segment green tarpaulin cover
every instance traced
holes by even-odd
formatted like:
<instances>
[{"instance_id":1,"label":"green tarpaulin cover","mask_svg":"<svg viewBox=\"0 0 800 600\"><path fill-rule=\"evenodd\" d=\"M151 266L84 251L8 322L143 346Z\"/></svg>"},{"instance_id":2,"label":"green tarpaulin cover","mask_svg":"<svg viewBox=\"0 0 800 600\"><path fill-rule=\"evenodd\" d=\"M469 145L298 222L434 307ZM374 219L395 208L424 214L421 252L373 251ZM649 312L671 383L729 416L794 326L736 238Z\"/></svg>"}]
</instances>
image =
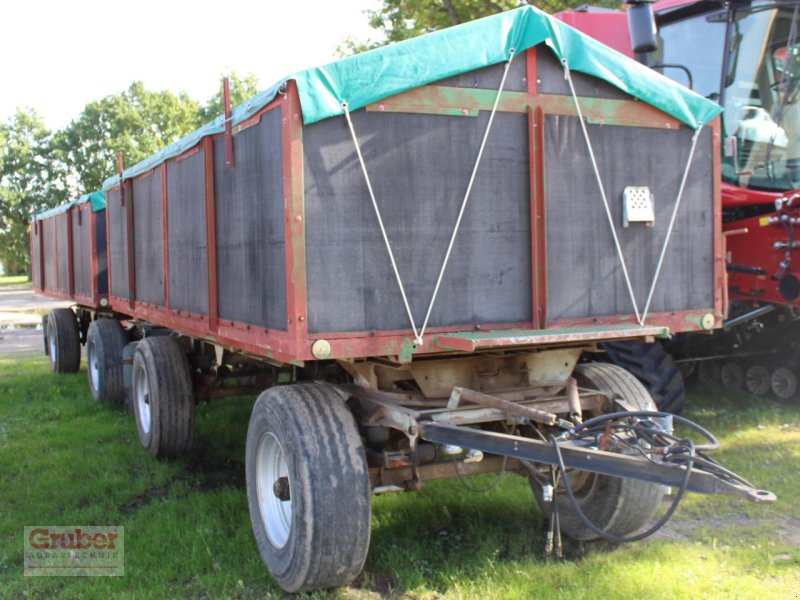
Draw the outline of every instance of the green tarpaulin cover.
<instances>
[{"instance_id":1,"label":"green tarpaulin cover","mask_svg":"<svg viewBox=\"0 0 800 600\"><path fill-rule=\"evenodd\" d=\"M106 208L106 201L104 192L98 191L83 195L78 198L73 199L68 202L51 209L42 212L35 215L34 219L42 219L62 214L74 206L90 202L91 206L93 212L97 212Z\"/></svg>"},{"instance_id":2,"label":"green tarpaulin cover","mask_svg":"<svg viewBox=\"0 0 800 600\"><path fill-rule=\"evenodd\" d=\"M305 123L310 123L342 113L341 104L345 99L353 110L401 92L445 78L508 60L511 48L518 52L545 43L560 60L566 59L571 70L579 71L606 81L623 91L658 108L694 128L713 119L722 110L719 106L533 7L527 6L344 59L328 65L303 71L292 78L297 81Z\"/></svg>"},{"instance_id":3,"label":"green tarpaulin cover","mask_svg":"<svg viewBox=\"0 0 800 600\"><path fill-rule=\"evenodd\" d=\"M531 47L544 44L561 60L566 60L569 68L603 80L636 98L650 104L693 128L711 121L723 110L715 103L710 101L531 6L517 9L346 58L327 65L306 70L288 77L234 109L232 119L234 124L244 121L273 100L289 79L297 82L304 123L308 124L343 114L342 102L347 101L351 111L394 95L429 83L508 60L512 48L517 54ZM124 178L136 176L195 146L201 138L224 130L224 117L219 117L199 130L125 171ZM118 184L119 176L104 181L104 191Z\"/></svg>"}]
</instances>

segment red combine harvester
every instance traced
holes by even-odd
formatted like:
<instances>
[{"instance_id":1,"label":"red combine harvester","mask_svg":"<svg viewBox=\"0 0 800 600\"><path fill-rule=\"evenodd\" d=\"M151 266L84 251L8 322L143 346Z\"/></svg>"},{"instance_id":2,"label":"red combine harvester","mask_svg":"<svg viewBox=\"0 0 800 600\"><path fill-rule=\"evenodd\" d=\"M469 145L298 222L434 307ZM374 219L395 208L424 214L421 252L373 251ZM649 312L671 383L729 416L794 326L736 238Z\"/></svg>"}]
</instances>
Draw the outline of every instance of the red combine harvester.
<instances>
[{"instance_id":1,"label":"red combine harvester","mask_svg":"<svg viewBox=\"0 0 800 600\"><path fill-rule=\"evenodd\" d=\"M254 535L262 558L278 584L290 592L341 585L354 579L364 564L370 537L371 494L419 490L426 481L483 473L513 473L526 477L551 526L547 550L559 554L561 532L580 540L637 541L663 526L685 491L733 494L758 503L776 500L707 457L719 445L713 435L679 416L657 411L650 394L633 375L616 365L589 362L605 344L718 328L726 313L720 195L711 175L720 169L718 106L630 60L530 6L298 73L157 154L107 180L103 191L36 218L31 229L36 290L76 300L76 309L53 312L46 321L45 346L56 372L77 372L84 342L91 393L99 401L131 403L141 444L154 457L176 456L192 447L195 404L200 400L261 391L251 414L245 453L247 493ZM662 502L665 484L676 489L673 508L642 533Z\"/></svg>"},{"instance_id":2,"label":"red combine harvester","mask_svg":"<svg viewBox=\"0 0 800 600\"><path fill-rule=\"evenodd\" d=\"M702 381L720 381L728 389L744 389L761 396L771 391L781 400L797 396L799 363L796 357L800 331L796 307L800 304L800 90L799 2L772 0L751 1L667 0L657 3L629 0L627 12L584 7L555 15L563 21L722 105L722 165L713 177L721 188L727 257L729 317L722 329L711 336L680 336L666 346L687 375L696 372ZM609 353L612 361L626 364L615 355Z\"/></svg>"}]
</instances>

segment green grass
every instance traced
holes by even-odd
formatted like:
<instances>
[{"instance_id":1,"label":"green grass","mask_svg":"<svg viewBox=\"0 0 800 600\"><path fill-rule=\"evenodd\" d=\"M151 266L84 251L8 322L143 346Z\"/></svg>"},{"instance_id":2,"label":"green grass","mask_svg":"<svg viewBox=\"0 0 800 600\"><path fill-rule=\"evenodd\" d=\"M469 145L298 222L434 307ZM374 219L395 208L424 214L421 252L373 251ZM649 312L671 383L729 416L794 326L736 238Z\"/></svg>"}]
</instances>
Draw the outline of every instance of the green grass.
<instances>
[{"instance_id":1,"label":"green grass","mask_svg":"<svg viewBox=\"0 0 800 600\"><path fill-rule=\"evenodd\" d=\"M0 287L8 285L16 285L28 283L29 279L27 275L13 276L4 275L0 277Z\"/></svg>"},{"instance_id":2,"label":"green grass","mask_svg":"<svg viewBox=\"0 0 800 600\"><path fill-rule=\"evenodd\" d=\"M54 376L42 359L18 361L0 358L0 598L232 598L283 597L262 566L253 540L244 491L243 447L252 398L221 400L198 407L194 451L182 460L156 461L140 449L132 417L116 408L94 404L87 389L85 371L73 376ZM800 592L800 407L707 388L691 393L688 416L720 434L725 449L717 454L724 463L780 497L776 505L755 505L734 498L689 496L661 538L617 548L606 544L568 544L564 563L543 560L543 520L523 479L505 476L498 487L483 495L467 491L459 481L431 482L420 493L387 495L374 498L372 545L363 576L350 588L311 595L317 598L607 598L799 598ZM23 526L24 525L124 525L126 540L125 576L112 578L22 577ZM492 483L493 475L472 481L476 485Z\"/></svg>"}]
</instances>

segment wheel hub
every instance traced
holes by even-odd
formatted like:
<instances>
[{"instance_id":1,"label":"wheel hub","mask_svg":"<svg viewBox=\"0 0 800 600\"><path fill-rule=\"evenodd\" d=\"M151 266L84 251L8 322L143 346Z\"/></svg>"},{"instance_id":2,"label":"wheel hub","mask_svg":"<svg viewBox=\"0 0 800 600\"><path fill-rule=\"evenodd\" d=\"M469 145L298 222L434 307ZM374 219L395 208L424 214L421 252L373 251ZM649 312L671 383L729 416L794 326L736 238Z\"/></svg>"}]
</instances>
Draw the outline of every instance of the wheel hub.
<instances>
[{"instance_id":1,"label":"wheel hub","mask_svg":"<svg viewBox=\"0 0 800 600\"><path fill-rule=\"evenodd\" d=\"M786 400L792 397L797 392L798 386L798 380L793 371L785 367L779 367L771 374L771 387L774 394L781 400Z\"/></svg>"},{"instance_id":2,"label":"wheel hub","mask_svg":"<svg viewBox=\"0 0 800 600\"><path fill-rule=\"evenodd\" d=\"M49 345L49 357L52 364L55 365L57 358L56 356L57 346L54 333L52 326L49 331L48 339Z\"/></svg>"},{"instance_id":3,"label":"wheel hub","mask_svg":"<svg viewBox=\"0 0 800 600\"><path fill-rule=\"evenodd\" d=\"M146 371L143 367L139 367L135 373L134 384L134 398L136 403L140 426L145 434L149 434L151 427L151 409L149 383Z\"/></svg>"},{"instance_id":4,"label":"wheel hub","mask_svg":"<svg viewBox=\"0 0 800 600\"><path fill-rule=\"evenodd\" d=\"M277 549L285 546L290 536L292 525L292 518L291 483L288 471L288 467L282 446L275 435L271 433L265 433L260 439L256 455L256 484L260 516L270 541Z\"/></svg>"},{"instance_id":5,"label":"wheel hub","mask_svg":"<svg viewBox=\"0 0 800 600\"><path fill-rule=\"evenodd\" d=\"M273 485L273 492L276 498L282 501L286 501L290 500L290 490L288 481L288 477L281 477L275 481Z\"/></svg>"},{"instance_id":6,"label":"wheel hub","mask_svg":"<svg viewBox=\"0 0 800 600\"><path fill-rule=\"evenodd\" d=\"M92 388L96 391L99 387L99 381L100 377L99 372L98 361L96 355L94 342L87 345L87 360Z\"/></svg>"}]
</instances>

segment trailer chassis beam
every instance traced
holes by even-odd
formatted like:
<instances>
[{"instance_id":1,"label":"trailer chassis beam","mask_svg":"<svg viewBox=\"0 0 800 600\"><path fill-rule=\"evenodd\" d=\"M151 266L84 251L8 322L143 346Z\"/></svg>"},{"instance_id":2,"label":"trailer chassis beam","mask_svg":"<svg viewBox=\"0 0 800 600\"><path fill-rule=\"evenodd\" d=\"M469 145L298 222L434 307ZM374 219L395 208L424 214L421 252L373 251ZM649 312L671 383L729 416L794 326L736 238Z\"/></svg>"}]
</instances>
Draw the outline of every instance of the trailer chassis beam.
<instances>
[{"instance_id":1,"label":"trailer chassis beam","mask_svg":"<svg viewBox=\"0 0 800 600\"><path fill-rule=\"evenodd\" d=\"M539 465L559 465L556 450L550 442L466 426L500 421L532 424L534 420L519 415L538 406L537 414L545 406L557 413L566 413L577 404L597 409L607 401L605 395L593 390L579 388L571 402L567 396L541 397L518 404L514 414L504 410L507 401L463 388L455 388L459 401L466 394L474 401L492 397L491 406L471 404L452 407L453 402L442 408L422 408L426 400L413 393L386 392L355 385L330 385L343 399L356 398L373 407L363 422L365 426L386 427L403 432L408 438L411 455L415 455L419 441L451 445ZM557 441L565 467L614 477L628 478L682 489L686 478L686 467L675 463L661 462L644 456L615 453L566 440ZM741 479L727 478L695 466L689 476L686 491L705 494L722 494L742 497L756 503L771 503L778 499L771 492L754 488ZM562 433L569 423L558 419ZM409 402L416 406L402 406Z\"/></svg>"},{"instance_id":2,"label":"trailer chassis beam","mask_svg":"<svg viewBox=\"0 0 800 600\"><path fill-rule=\"evenodd\" d=\"M558 462L553 446L549 443L524 437L462 427L444 423L420 422L418 428L420 438L434 443L454 445L526 461L554 465ZM685 476L685 468L664 463L658 463L627 455L608 452L564 442L559 444L565 467L616 477L628 478L680 488ZM712 474L693 468L686 491L707 494L722 494L739 496L757 503L767 503L776 501L775 495L770 492L723 480Z\"/></svg>"}]
</instances>

